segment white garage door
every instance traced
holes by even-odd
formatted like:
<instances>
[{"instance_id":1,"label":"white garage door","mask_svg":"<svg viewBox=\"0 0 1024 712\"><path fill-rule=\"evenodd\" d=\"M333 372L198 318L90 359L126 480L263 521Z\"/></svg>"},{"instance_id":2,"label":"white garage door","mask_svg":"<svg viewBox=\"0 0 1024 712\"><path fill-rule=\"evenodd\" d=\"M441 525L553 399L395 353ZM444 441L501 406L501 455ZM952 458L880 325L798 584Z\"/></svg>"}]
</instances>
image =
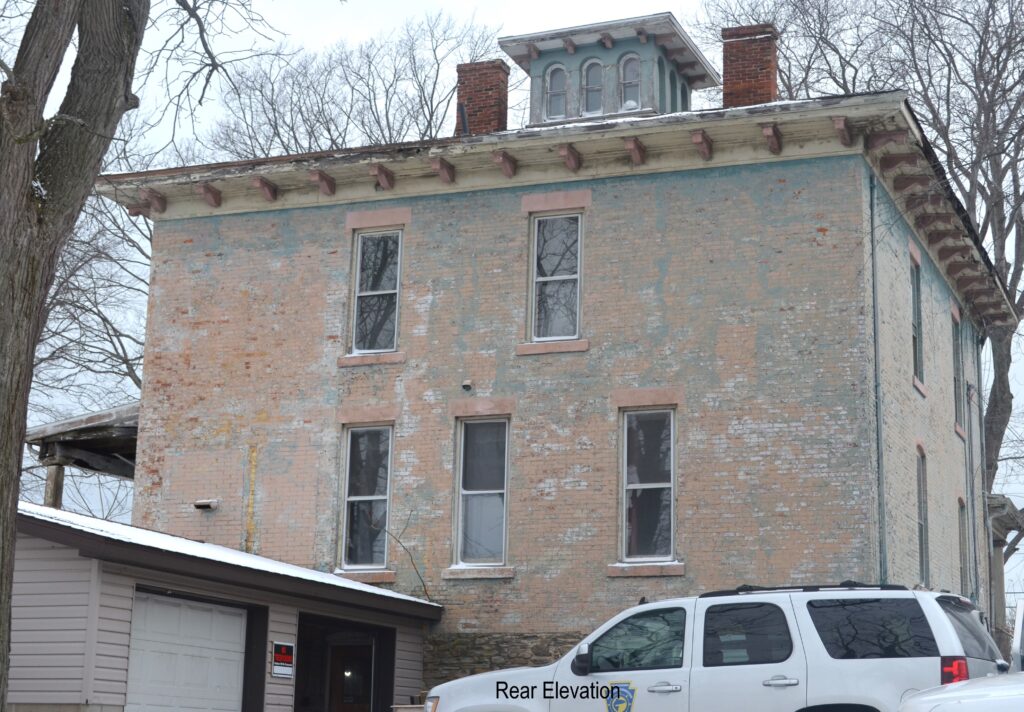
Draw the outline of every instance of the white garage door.
<instances>
[{"instance_id":1,"label":"white garage door","mask_svg":"<svg viewBox=\"0 0 1024 712\"><path fill-rule=\"evenodd\" d=\"M246 619L245 610L136 592L131 627L126 712L186 710L241 711Z\"/></svg>"}]
</instances>

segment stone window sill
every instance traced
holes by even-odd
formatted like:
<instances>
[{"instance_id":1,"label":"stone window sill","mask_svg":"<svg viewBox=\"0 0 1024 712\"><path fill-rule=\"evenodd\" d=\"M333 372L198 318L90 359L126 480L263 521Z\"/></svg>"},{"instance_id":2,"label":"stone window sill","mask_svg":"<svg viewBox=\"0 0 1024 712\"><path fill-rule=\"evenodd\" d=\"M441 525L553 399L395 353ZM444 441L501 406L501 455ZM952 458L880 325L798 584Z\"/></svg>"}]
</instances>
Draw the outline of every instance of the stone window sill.
<instances>
[{"instance_id":1,"label":"stone window sill","mask_svg":"<svg viewBox=\"0 0 1024 712\"><path fill-rule=\"evenodd\" d=\"M338 358L338 367L353 367L375 365L400 364L405 363L406 357L405 352L387 352L383 353L348 355Z\"/></svg>"},{"instance_id":2,"label":"stone window sill","mask_svg":"<svg viewBox=\"0 0 1024 712\"><path fill-rule=\"evenodd\" d=\"M957 436L962 440L966 442L967 438L966 433L960 424L955 424L954 429Z\"/></svg>"},{"instance_id":3,"label":"stone window sill","mask_svg":"<svg viewBox=\"0 0 1024 712\"><path fill-rule=\"evenodd\" d=\"M517 344L515 352L517 356L541 355L542 354L565 353L585 352L589 350L589 339L574 339L575 340L537 342Z\"/></svg>"},{"instance_id":4,"label":"stone window sill","mask_svg":"<svg viewBox=\"0 0 1024 712\"><path fill-rule=\"evenodd\" d=\"M453 567L445 569L441 573L442 579L450 580L506 579L512 579L515 575L515 568L510 566L496 566L494 567Z\"/></svg>"},{"instance_id":5,"label":"stone window sill","mask_svg":"<svg viewBox=\"0 0 1024 712\"><path fill-rule=\"evenodd\" d=\"M919 392L922 397L927 397L927 391L925 385L915 376L913 379L913 385L915 389Z\"/></svg>"},{"instance_id":6,"label":"stone window sill","mask_svg":"<svg viewBox=\"0 0 1024 712\"><path fill-rule=\"evenodd\" d=\"M346 579L369 584L383 584L396 582L396 572L392 570L336 570L335 574Z\"/></svg>"},{"instance_id":7,"label":"stone window sill","mask_svg":"<svg viewBox=\"0 0 1024 712\"><path fill-rule=\"evenodd\" d=\"M681 562L665 562L661 563L620 563L607 565L607 576L612 577L662 577L681 576L685 575L685 564Z\"/></svg>"}]
</instances>

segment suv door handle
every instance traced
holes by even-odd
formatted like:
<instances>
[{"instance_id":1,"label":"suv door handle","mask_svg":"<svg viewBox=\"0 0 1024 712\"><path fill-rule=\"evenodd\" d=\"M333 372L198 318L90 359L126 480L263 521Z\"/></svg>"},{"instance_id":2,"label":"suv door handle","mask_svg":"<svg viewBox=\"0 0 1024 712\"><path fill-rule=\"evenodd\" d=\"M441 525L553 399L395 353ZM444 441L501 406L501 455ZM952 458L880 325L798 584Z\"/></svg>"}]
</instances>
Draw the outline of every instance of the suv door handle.
<instances>
[{"instance_id":1,"label":"suv door handle","mask_svg":"<svg viewBox=\"0 0 1024 712\"><path fill-rule=\"evenodd\" d=\"M673 684L666 682L660 682L647 688L650 693L673 693L682 691L682 685Z\"/></svg>"},{"instance_id":2,"label":"suv door handle","mask_svg":"<svg viewBox=\"0 0 1024 712\"><path fill-rule=\"evenodd\" d=\"M788 678L782 675L776 675L769 679L762 682L762 685L766 687L787 687L799 685L799 680L791 678Z\"/></svg>"}]
</instances>

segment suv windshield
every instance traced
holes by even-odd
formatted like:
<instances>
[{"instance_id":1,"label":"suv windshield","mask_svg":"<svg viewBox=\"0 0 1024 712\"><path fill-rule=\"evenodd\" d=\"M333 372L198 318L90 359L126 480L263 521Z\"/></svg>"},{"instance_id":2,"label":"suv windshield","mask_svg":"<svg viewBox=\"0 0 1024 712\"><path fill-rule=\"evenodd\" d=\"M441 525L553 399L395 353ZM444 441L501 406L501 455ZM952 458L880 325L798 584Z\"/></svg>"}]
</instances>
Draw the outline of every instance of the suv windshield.
<instances>
[{"instance_id":1,"label":"suv windshield","mask_svg":"<svg viewBox=\"0 0 1024 712\"><path fill-rule=\"evenodd\" d=\"M969 601L951 596L940 596L936 600L951 622L964 649L964 653L966 657L995 661L1002 657L995 643L989 634L982 620L980 612Z\"/></svg>"}]
</instances>

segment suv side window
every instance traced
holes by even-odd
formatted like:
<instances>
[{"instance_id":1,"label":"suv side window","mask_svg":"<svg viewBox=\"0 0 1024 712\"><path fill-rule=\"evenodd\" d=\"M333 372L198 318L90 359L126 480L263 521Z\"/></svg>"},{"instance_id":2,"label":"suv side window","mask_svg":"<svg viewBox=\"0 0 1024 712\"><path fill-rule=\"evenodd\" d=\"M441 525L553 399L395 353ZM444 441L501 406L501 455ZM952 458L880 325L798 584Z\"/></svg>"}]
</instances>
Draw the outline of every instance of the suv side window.
<instances>
[{"instance_id":1,"label":"suv side window","mask_svg":"<svg viewBox=\"0 0 1024 712\"><path fill-rule=\"evenodd\" d=\"M703 667L778 663L789 659L793 649L788 623L782 609L772 603L741 603L710 606L705 613L703 648Z\"/></svg>"},{"instance_id":2,"label":"suv side window","mask_svg":"<svg viewBox=\"0 0 1024 712\"><path fill-rule=\"evenodd\" d=\"M924 613L916 599L910 598L860 599L816 599L807 603L808 611L821 640L830 656L836 659L939 657L939 651L932 632Z\"/></svg>"},{"instance_id":3,"label":"suv side window","mask_svg":"<svg viewBox=\"0 0 1024 712\"><path fill-rule=\"evenodd\" d=\"M936 600L951 622L964 649L966 657L995 661L1001 658L1001 654L982 621L981 614L972 604L951 596L940 596Z\"/></svg>"},{"instance_id":4,"label":"suv side window","mask_svg":"<svg viewBox=\"0 0 1024 712\"><path fill-rule=\"evenodd\" d=\"M591 647L591 672L597 672L677 668L682 666L686 610L679 608L643 611L622 621L603 634Z\"/></svg>"}]
</instances>

